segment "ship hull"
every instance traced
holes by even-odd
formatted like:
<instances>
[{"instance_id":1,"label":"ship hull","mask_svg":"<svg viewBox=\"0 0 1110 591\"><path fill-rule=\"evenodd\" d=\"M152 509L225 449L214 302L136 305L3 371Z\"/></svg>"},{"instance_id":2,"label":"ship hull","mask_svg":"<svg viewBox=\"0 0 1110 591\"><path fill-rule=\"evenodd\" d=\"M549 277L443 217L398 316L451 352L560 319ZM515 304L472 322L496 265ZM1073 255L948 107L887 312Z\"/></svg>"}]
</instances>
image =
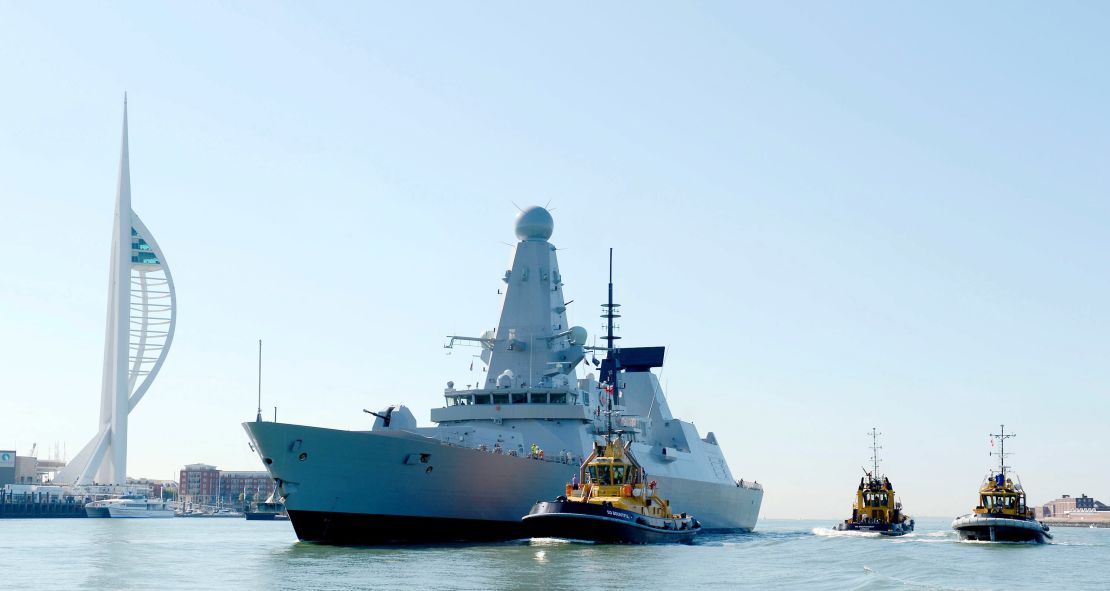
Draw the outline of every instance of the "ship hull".
<instances>
[{"instance_id":1,"label":"ship hull","mask_svg":"<svg viewBox=\"0 0 1110 591\"><path fill-rule=\"evenodd\" d=\"M570 501L538 502L523 520L528 536L535 538L557 538L605 543L633 544L692 543L700 529L692 518L678 519L650 519L629 511L586 503ZM666 521L671 528L661 526Z\"/></svg>"},{"instance_id":2,"label":"ship hull","mask_svg":"<svg viewBox=\"0 0 1110 591\"><path fill-rule=\"evenodd\" d=\"M111 518L139 518L143 519L158 518L173 518L175 515L172 509L149 509L145 507L127 507L118 505L114 505L108 509Z\"/></svg>"},{"instance_id":3,"label":"ship hull","mask_svg":"<svg viewBox=\"0 0 1110 591\"><path fill-rule=\"evenodd\" d=\"M953 522L953 526L962 541L1005 542L1023 542L1046 543L1053 537L1047 531L1046 527L1034 520L1026 520L976 515L972 514L959 517Z\"/></svg>"},{"instance_id":4,"label":"ship hull","mask_svg":"<svg viewBox=\"0 0 1110 591\"><path fill-rule=\"evenodd\" d=\"M877 533L888 536L900 536L914 531L914 524L912 520L904 523L879 523L875 524L845 523L838 524L835 529L838 531L852 531Z\"/></svg>"},{"instance_id":5,"label":"ship hull","mask_svg":"<svg viewBox=\"0 0 1110 591\"><path fill-rule=\"evenodd\" d=\"M110 518L111 516L107 506L101 506L93 507L86 504L85 511L88 518Z\"/></svg>"},{"instance_id":6,"label":"ship hull","mask_svg":"<svg viewBox=\"0 0 1110 591\"><path fill-rule=\"evenodd\" d=\"M520 522L400 515L390 515L289 510L289 517L299 540L344 545L378 545L496 541L518 539L528 537Z\"/></svg>"},{"instance_id":7,"label":"ship hull","mask_svg":"<svg viewBox=\"0 0 1110 591\"><path fill-rule=\"evenodd\" d=\"M243 424L273 479L300 540L342 544L388 544L519 539L527 536L520 522L534 503L564 489L577 465L498 454L447 444L433 438L398 430L358 432L275 423L257 422ZM763 491L722 483L668 477L653 475L661 491L677 505L697 516L706 530L751 530L755 526Z\"/></svg>"}]
</instances>

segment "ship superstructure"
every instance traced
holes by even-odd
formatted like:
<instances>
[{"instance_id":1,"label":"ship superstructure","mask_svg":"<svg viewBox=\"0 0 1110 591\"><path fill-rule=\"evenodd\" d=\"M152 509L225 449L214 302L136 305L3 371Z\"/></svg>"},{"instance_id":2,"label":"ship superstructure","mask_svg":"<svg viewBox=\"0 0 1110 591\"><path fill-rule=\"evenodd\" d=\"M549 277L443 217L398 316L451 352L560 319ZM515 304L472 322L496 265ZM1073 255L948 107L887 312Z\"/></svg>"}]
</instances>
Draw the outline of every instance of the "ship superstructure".
<instances>
[{"instance_id":1,"label":"ship superstructure","mask_svg":"<svg viewBox=\"0 0 1110 591\"><path fill-rule=\"evenodd\" d=\"M569 324L555 247L549 241L555 224L543 207L523 209L516 219L517 242L510 267L505 273L501 314L497 328L478 337L452 336L446 346L475 345L488 369L476 387L458 388L449 381L443 393L445 405L430 412L437 426L420 428L406 406L395 405L376 413L371 431L346 431L256 420L243 425L275 483L300 539L342 543L382 543L439 540L500 539L522 537L520 519L536 501L559 489L605 433L605 410L611 398L630 447L651 479L656 479L672 501L698 517L705 528L751 530L755 525L764 491L757 483L735 480L713 433L701 438L693 424L673 417L653 369L663 365L664 347L617 348L614 339L591 353L601 353L600 380L592 373L578 375L588 350L586 329ZM610 324L617 315L612 299L603 312Z\"/></svg>"}]
</instances>

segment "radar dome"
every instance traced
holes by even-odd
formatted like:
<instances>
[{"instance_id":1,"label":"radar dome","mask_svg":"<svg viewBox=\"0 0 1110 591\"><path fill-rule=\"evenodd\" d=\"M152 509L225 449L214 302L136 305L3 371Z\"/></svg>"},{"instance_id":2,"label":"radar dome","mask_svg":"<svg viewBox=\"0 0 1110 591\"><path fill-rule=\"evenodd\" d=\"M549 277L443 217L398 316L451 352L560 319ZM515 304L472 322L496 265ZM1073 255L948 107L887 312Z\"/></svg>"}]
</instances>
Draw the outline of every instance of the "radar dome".
<instances>
[{"instance_id":1,"label":"radar dome","mask_svg":"<svg viewBox=\"0 0 1110 591\"><path fill-rule=\"evenodd\" d=\"M521 240L548 240L553 232L553 219L549 212L542 207L532 206L521 210L516 219L515 226L516 237Z\"/></svg>"},{"instance_id":2,"label":"radar dome","mask_svg":"<svg viewBox=\"0 0 1110 591\"><path fill-rule=\"evenodd\" d=\"M570 331L569 339L572 345L585 345L587 338L587 331L584 327L578 326L574 326Z\"/></svg>"}]
</instances>

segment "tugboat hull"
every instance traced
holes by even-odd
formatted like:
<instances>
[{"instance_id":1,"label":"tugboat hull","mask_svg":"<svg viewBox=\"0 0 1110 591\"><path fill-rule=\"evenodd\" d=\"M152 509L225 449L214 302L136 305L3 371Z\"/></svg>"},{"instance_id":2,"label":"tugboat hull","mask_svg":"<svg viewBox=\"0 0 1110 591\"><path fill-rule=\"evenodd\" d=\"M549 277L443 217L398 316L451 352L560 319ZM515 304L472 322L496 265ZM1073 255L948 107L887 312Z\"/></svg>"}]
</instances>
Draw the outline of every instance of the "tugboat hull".
<instances>
[{"instance_id":1,"label":"tugboat hull","mask_svg":"<svg viewBox=\"0 0 1110 591\"><path fill-rule=\"evenodd\" d=\"M914 523L911 519L910 521L901 523L877 523L871 524L849 523L842 523L837 525L835 529L838 531L848 531L871 532L878 533L888 536L900 536L914 531Z\"/></svg>"},{"instance_id":2,"label":"tugboat hull","mask_svg":"<svg viewBox=\"0 0 1110 591\"><path fill-rule=\"evenodd\" d=\"M692 543L701 528L700 524L691 517L669 519L653 518L617 508L572 501L538 502L523 520L524 527L530 537L547 537L591 541L602 543L646 544L665 543Z\"/></svg>"},{"instance_id":3,"label":"tugboat hull","mask_svg":"<svg viewBox=\"0 0 1110 591\"><path fill-rule=\"evenodd\" d=\"M961 540L970 541L1001 542L1023 542L1046 543L1053 538L1048 532L1048 527L1035 520L1026 520L1001 517L993 517L973 514L960 517L953 522L952 526L957 532Z\"/></svg>"}]
</instances>

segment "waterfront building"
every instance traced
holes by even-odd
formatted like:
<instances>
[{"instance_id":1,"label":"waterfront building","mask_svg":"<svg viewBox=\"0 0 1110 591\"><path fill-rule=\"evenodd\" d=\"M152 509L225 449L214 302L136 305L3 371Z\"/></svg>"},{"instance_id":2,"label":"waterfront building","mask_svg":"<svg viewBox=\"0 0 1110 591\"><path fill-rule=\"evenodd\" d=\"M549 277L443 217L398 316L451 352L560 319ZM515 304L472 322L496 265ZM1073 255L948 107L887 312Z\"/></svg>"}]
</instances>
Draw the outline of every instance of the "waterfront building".
<instances>
[{"instance_id":1,"label":"waterfront building","mask_svg":"<svg viewBox=\"0 0 1110 591\"><path fill-rule=\"evenodd\" d=\"M56 459L41 460L34 455L23 456L17 454L15 450L0 450L0 487L9 484L32 485L42 484L48 477L62 467L64 463Z\"/></svg>"},{"instance_id":2,"label":"waterfront building","mask_svg":"<svg viewBox=\"0 0 1110 591\"><path fill-rule=\"evenodd\" d=\"M129 164L127 109L125 97L124 106L122 142L115 209L109 278L108 303L100 411L97 433L72 461L55 474L54 482L62 485L125 484L126 478L128 416L148 390L164 361L173 339L176 319L176 299L173 282L165 257L150 231L132 209Z\"/></svg>"},{"instance_id":3,"label":"waterfront building","mask_svg":"<svg viewBox=\"0 0 1110 591\"><path fill-rule=\"evenodd\" d=\"M198 505L240 508L245 501L265 499L270 496L275 486L272 478L264 471L221 471L215 466L199 463L185 466L181 471L178 489L182 500L187 503Z\"/></svg>"},{"instance_id":4,"label":"waterfront building","mask_svg":"<svg viewBox=\"0 0 1110 591\"><path fill-rule=\"evenodd\" d=\"M16 468L17 456L15 450L0 450L0 488L4 485L16 483Z\"/></svg>"},{"instance_id":5,"label":"waterfront building","mask_svg":"<svg viewBox=\"0 0 1110 591\"><path fill-rule=\"evenodd\" d=\"M1102 512L1110 518L1110 506L1084 494L1077 498L1066 494L1059 498L1034 509L1037 519L1056 518L1063 518L1073 513L1087 513Z\"/></svg>"}]
</instances>

